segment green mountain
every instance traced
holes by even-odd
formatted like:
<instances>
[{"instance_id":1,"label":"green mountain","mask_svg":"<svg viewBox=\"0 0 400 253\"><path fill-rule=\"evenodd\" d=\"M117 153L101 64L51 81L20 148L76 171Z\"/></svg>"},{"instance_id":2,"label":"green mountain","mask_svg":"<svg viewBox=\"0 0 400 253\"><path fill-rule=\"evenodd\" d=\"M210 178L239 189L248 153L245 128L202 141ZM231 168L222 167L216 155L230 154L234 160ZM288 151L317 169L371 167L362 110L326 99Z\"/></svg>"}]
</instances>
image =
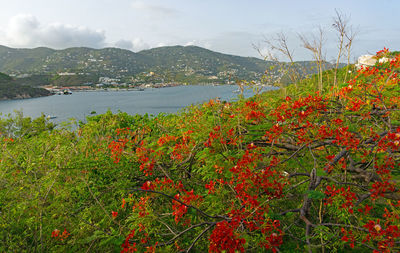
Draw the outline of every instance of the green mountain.
<instances>
[{"instance_id":1,"label":"green mountain","mask_svg":"<svg viewBox=\"0 0 400 253\"><path fill-rule=\"evenodd\" d=\"M50 95L50 92L44 89L40 88L33 87L29 85L26 85L22 84L20 80L11 78L11 77L3 73L0 73L0 100L11 99L26 98L30 98Z\"/></svg>"},{"instance_id":2,"label":"green mountain","mask_svg":"<svg viewBox=\"0 0 400 253\"><path fill-rule=\"evenodd\" d=\"M9 76L3 73L0 73L0 83L3 82L9 81L13 79Z\"/></svg>"},{"instance_id":3,"label":"green mountain","mask_svg":"<svg viewBox=\"0 0 400 253\"><path fill-rule=\"evenodd\" d=\"M95 77L104 76L120 78L124 80L128 80L159 82L186 82L190 83L203 82L225 82L229 80L243 79L250 80L259 80L265 70L276 64L253 57L243 57L219 53L196 46L178 46L162 47L145 50L135 53L131 51L117 48L94 49L82 47L57 50L42 47L31 49L17 49L0 46L0 71L17 76L22 74L51 75L62 72L74 73L77 75ZM299 66L307 66L305 73L313 73L310 62L299 62ZM278 67L271 72L277 79L281 74ZM150 80L145 76L151 72L155 73Z\"/></svg>"},{"instance_id":4,"label":"green mountain","mask_svg":"<svg viewBox=\"0 0 400 253\"><path fill-rule=\"evenodd\" d=\"M244 57L229 55L211 51L200 47L192 46L173 46L171 47L163 47L146 50L139 52L138 55L152 59L152 64L151 68L155 73L165 71L191 73L201 74L205 76L225 76L229 75L238 77L239 78L254 78L261 75L265 70L265 69L274 64L271 62L267 62L257 58L251 57Z\"/></svg>"}]
</instances>

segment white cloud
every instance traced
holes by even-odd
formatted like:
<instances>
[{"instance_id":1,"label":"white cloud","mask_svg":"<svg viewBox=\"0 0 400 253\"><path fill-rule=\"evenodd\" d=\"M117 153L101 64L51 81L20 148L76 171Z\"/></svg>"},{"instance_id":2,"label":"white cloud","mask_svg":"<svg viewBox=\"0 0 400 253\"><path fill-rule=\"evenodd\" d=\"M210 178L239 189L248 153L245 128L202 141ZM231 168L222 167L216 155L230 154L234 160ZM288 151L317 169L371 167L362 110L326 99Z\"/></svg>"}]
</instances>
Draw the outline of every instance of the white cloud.
<instances>
[{"instance_id":1,"label":"white cloud","mask_svg":"<svg viewBox=\"0 0 400 253\"><path fill-rule=\"evenodd\" d=\"M165 16L176 16L179 12L180 11L170 8L159 5L150 4L140 0L136 0L131 3L132 8L139 11L144 11L149 12L152 14L160 15Z\"/></svg>"},{"instance_id":2,"label":"white cloud","mask_svg":"<svg viewBox=\"0 0 400 253\"><path fill-rule=\"evenodd\" d=\"M141 39L140 38L136 38L132 40L120 40L115 43L115 45L116 47L125 49L137 52L138 51L150 48L149 44L145 42Z\"/></svg>"},{"instance_id":3,"label":"white cloud","mask_svg":"<svg viewBox=\"0 0 400 253\"><path fill-rule=\"evenodd\" d=\"M191 41L187 41L189 42L184 43L184 46L197 46L202 47L208 49L212 48L211 47L211 43L207 41L203 41L193 40Z\"/></svg>"},{"instance_id":4,"label":"white cloud","mask_svg":"<svg viewBox=\"0 0 400 253\"><path fill-rule=\"evenodd\" d=\"M194 46L196 44L196 40L191 40L193 41L190 41L184 44L184 46Z\"/></svg>"},{"instance_id":5,"label":"white cloud","mask_svg":"<svg viewBox=\"0 0 400 253\"><path fill-rule=\"evenodd\" d=\"M78 46L84 46L98 48L105 46L105 35L104 31L98 30L93 30L83 26L75 26L67 24L56 23L44 24L40 23L36 17L31 15L21 14L11 18L7 27L1 33L5 35L0 38L0 43L3 44L14 47L29 47L46 46L54 48L64 48Z\"/></svg>"},{"instance_id":6,"label":"white cloud","mask_svg":"<svg viewBox=\"0 0 400 253\"><path fill-rule=\"evenodd\" d=\"M133 45L132 41L128 40L120 40L114 43L115 47L116 47L129 50L133 50Z\"/></svg>"},{"instance_id":7,"label":"white cloud","mask_svg":"<svg viewBox=\"0 0 400 253\"><path fill-rule=\"evenodd\" d=\"M168 45L169 44L162 42L158 42L160 43L157 43L156 47L163 47Z\"/></svg>"},{"instance_id":8,"label":"white cloud","mask_svg":"<svg viewBox=\"0 0 400 253\"><path fill-rule=\"evenodd\" d=\"M138 38L137 38L132 41L133 46L133 50L135 51L139 51L141 50L150 48L149 44L145 42L142 39Z\"/></svg>"}]
</instances>

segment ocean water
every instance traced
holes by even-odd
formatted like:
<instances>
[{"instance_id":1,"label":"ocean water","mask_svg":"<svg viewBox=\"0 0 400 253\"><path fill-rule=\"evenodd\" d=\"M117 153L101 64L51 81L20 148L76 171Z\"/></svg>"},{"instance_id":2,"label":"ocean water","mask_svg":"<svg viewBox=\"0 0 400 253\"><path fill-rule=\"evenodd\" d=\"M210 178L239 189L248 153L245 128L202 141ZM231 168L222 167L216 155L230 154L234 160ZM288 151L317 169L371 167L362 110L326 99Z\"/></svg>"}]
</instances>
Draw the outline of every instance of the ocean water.
<instances>
[{"instance_id":1,"label":"ocean water","mask_svg":"<svg viewBox=\"0 0 400 253\"><path fill-rule=\"evenodd\" d=\"M187 106L194 104L199 104L218 97L222 100L229 101L235 101L238 97L237 91L238 87L234 85L223 85L219 86L203 85L192 85L190 86L182 86L163 88L149 88L142 91L105 91L75 92L71 95L56 95L45 97L16 100L0 101L0 111L3 117L9 113L13 114L15 110L22 111L24 116L37 117L43 115L54 117L53 122L57 123L71 119L83 120L93 112L100 114L110 110L115 113L119 111L126 112L130 114L147 114L156 115L160 113L174 113ZM252 89L247 89L244 93L245 98L253 95Z\"/></svg>"}]
</instances>

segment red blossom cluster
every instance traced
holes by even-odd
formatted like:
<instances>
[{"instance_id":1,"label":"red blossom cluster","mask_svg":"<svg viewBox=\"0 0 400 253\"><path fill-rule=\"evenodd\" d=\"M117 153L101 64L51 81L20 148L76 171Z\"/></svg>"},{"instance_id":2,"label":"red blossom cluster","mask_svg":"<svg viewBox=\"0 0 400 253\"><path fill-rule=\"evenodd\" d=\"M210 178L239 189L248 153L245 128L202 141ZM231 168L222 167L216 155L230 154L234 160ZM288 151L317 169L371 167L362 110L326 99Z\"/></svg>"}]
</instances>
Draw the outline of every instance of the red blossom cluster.
<instances>
[{"instance_id":1,"label":"red blossom cluster","mask_svg":"<svg viewBox=\"0 0 400 253\"><path fill-rule=\"evenodd\" d=\"M70 236L70 234L65 228L64 230L61 234L60 231L61 230L56 229L52 231L51 237L56 239L62 241L66 239Z\"/></svg>"},{"instance_id":2,"label":"red blossom cluster","mask_svg":"<svg viewBox=\"0 0 400 253\"><path fill-rule=\"evenodd\" d=\"M266 117L264 113L263 112L262 108L259 103L258 103L254 101L249 101L247 102L246 102L244 107L245 115L245 119L248 121L252 121L253 123L257 123L261 120Z\"/></svg>"},{"instance_id":3,"label":"red blossom cluster","mask_svg":"<svg viewBox=\"0 0 400 253\"><path fill-rule=\"evenodd\" d=\"M155 157L152 157L156 155L156 154L154 150L150 148L146 148L143 141L139 144L141 145L136 150L136 155L140 164L140 171L141 171L147 176L152 175L154 166L155 164Z\"/></svg>"},{"instance_id":4,"label":"red blossom cluster","mask_svg":"<svg viewBox=\"0 0 400 253\"><path fill-rule=\"evenodd\" d=\"M149 211L147 210L147 206L150 199L150 197L148 196L144 197L140 197L137 203L133 204L132 209L132 211L137 212L138 212L139 217L144 217L148 215L149 215Z\"/></svg>"},{"instance_id":5,"label":"red blossom cluster","mask_svg":"<svg viewBox=\"0 0 400 253\"><path fill-rule=\"evenodd\" d=\"M376 241L379 250L374 250L374 253L383 252L393 252L391 249L395 247L396 242L396 238L400 238L400 230L398 225L392 225L392 222L386 220L385 224L381 224L381 222L378 218L376 221L370 220L363 226L368 229L368 233L365 237L363 241L364 242ZM397 223L399 218L397 215Z\"/></svg>"},{"instance_id":6,"label":"red blossom cluster","mask_svg":"<svg viewBox=\"0 0 400 253\"><path fill-rule=\"evenodd\" d=\"M133 229L127 236L124 241L124 242L121 247L122 247L121 253L135 252L137 251L136 244L135 242L131 244L130 241L135 235L135 229Z\"/></svg>"},{"instance_id":7,"label":"red blossom cluster","mask_svg":"<svg viewBox=\"0 0 400 253\"><path fill-rule=\"evenodd\" d=\"M349 244L351 248L354 248L355 240L355 238L352 231L351 230L347 230L343 228L341 228L341 231L343 235L341 239L341 240L346 242L350 242L350 244Z\"/></svg>"},{"instance_id":8,"label":"red blossom cluster","mask_svg":"<svg viewBox=\"0 0 400 253\"><path fill-rule=\"evenodd\" d=\"M241 223L239 217L236 217L229 222L224 221L217 223L215 228L210 236L210 243L209 252L218 252L216 253L225 252L234 253L238 251L243 252L245 251L243 246L247 240L241 238L239 233L235 232L238 228Z\"/></svg>"},{"instance_id":9,"label":"red blossom cluster","mask_svg":"<svg viewBox=\"0 0 400 253\"><path fill-rule=\"evenodd\" d=\"M337 189L335 185L330 186L327 186L325 192L326 197L324 205L332 205L333 201L334 201L339 204L339 208L341 208L345 209L351 213L353 213L353 209L354 203L357 199L356 195L355 193L351 191L350 187L344 188L345 187L338 188Z\"/></svg>"},{"instance_id":10,"label":"red blossom cluster","mask_svg":"<svg viewBox=\"0 0 400 253\"><path fill-rule=\"evenodd\" d=\"M10 143L14 142L14 139L12 138L3 138L2 142L3 141L5 143L9 142Z\"/></svg>"},{"instance_id":11,"label":"red blossom cluster","mask_svg":"<svg viewBox=\"0 0 400 253\"><path fill-rule=\"evenodd\" d=\"M199 195L194 194L193 190L189 191L182 189L183 194L182 195L178 194L174 195L175 199L173 203L172 207L173 213L172 213L175 218L174 217L176 224L177 222L178 224L182 217L186 214L188 209L188 205L190 205L194 203L195 202L201 201L202 197ZM175 200L180 200L182 202L186 204L184 205L180 203L181 202L175 201Z\"/></svg>"}]
</instances>

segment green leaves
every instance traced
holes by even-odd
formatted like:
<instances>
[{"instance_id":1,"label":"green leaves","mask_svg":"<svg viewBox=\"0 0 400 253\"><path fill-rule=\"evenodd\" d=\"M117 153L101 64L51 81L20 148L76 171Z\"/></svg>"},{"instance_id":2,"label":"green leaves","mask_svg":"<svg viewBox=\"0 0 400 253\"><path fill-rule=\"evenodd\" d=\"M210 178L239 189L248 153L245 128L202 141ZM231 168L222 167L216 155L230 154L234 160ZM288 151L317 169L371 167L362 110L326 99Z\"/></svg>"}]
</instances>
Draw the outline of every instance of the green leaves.
<instances>
[{"instance_id":1,"label":"green leaves","mask_svg":"<svg viewBox=\"0 0 400 253\"><path fill-rule=\"evenodd\" d=\"M325 198L325 194L319 191L309 190L307 191L306 191L308 198L313 199L317 199L317 200Z\"/></svg>"}]
</instances>

